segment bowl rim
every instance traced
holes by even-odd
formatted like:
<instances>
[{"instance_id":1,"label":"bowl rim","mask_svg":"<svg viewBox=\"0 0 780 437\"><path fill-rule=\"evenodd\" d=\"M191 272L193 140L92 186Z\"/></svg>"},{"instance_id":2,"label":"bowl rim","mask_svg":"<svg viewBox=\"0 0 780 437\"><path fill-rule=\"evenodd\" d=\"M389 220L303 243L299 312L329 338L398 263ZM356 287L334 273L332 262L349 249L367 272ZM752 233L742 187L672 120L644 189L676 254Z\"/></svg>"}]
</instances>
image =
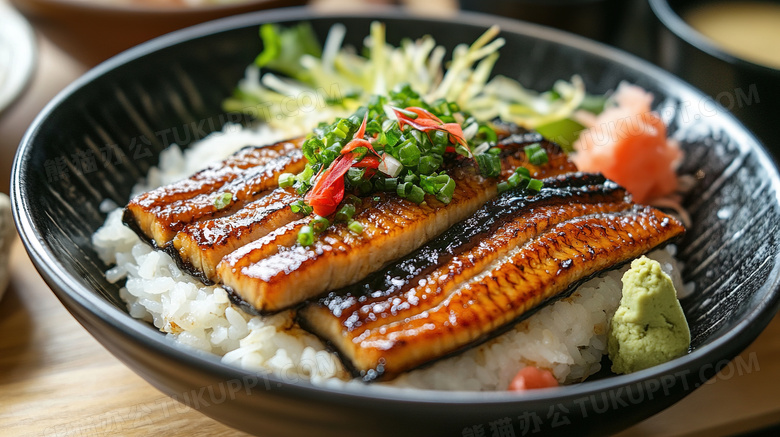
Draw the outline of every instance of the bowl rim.
<instances>
[{"instance_id":1,"label":"bowl rim","mask_svg":"<svg viewBox=\"0 0 780 437\"><path fill-rule=\"evenodd\" d=\"M277 385L278 389L306 397L327 397L328 401L345 403L386 402L415 403L419 405L458 405L478 403L487 405L532 403L564 399L576 399L673 374L688 374L687 369L696 368L702 377L703 366L737 355L765 328L780 305L780 262L776 263L766 282L759 288L760 299L733 328L681 358L628 375L618 375L555 389L540 390L529 393L413 390L373 385L352 384L338 387L315 385L306 381L288 382L264 371L257 373L222 363L218 356L187 348L164 335L145 322L133 318L92 291L71 274L46 246L35 226L30 208L30 199L24 189L26 167L36 134L50 115L73 94L99 77L146 55L189 40L265 23L325 19L335 20L352 18L373 19L405 19L443 22L457 25L489 27L494 24L500 25L503 32L517 33L567 46L644 73L654 81L661 81L673 90L677 98L704 99L703 93L664 70L625 52L566 32L520 21L478 13L464 12L448 17L424 17L411 15L395 8L377 8L371 11L329 12L298 7L256 12L216 20L177 31L149 41L110 58L92 69L61 91L37 116L23 137L13 165L11 184L14 217L24 245L39 272L60 299L67 298L138 344L205 373L227 380L258 375ZM770 170L771 185L780 204L780 175L774 162L758 140L731 114L721 113L722 128L734 135L733 139L742 150L752 150L762 166Z\"/></svg>"},{"instance_id":2,"label":"bowl rim","mask_svg":"<svg viewBox=\"0 0 780 437\"><path fill-rule=\"evenodd\" d=\"M712 40L688 24L671 6L668 0L649 0L650 7L655 15L665 28L682 40L707 54L730 64L759 71L765 74L771 74L780 75L780 69L751 61L733 54L723 49ZM709 3L718 3L718 0L714 0Z\"/></svg>"}]
</instances>

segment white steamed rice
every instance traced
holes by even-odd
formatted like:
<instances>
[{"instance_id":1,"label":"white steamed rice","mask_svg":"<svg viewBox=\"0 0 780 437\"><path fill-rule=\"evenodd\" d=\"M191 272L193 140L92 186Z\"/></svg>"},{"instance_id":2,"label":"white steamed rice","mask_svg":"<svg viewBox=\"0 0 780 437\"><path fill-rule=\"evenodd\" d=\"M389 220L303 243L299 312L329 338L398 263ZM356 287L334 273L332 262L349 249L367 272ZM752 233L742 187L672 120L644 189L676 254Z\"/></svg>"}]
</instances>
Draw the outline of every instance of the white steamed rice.
<instances>
[{"instance_id":1,"label":"white steamed rice","mask_svg":"<svg viewBox=\"0 0 780 437\"><path fill-rule=\"evenodd\" d=\"M167 254L153 250L121 222L122 210L107 201L103 210L110 211L104 225L93 235L93 244L104 262L114 266L105 273L110 282L127 281L119 292L132 316L149 322L181 344L221 356L222 362L253 371L268 371L287 381L309 381L315 384L336 384L349 380L349 375L335 354L328 351L320 340L296 326L290 311L266 317L249 315L231 303L225 290L217 286L206 286L180 270ZM602 357L606 352L607 327L621 297L621 278L625 268L608 272L583 284L570 296L545 307L501 336L456 356L441 360L428 367L409 372L386 384L404 387L450 390L504 390L517 372L527 364L549 368L561 383L579 382L599 370ZM184 152L175 145L162 153L159 167L151 169L145 181L134 188L135 194L184 178L210 163L218 161L247 145L270 144L288 135L264 126L253 129L243 129L235 125L226 125L222 132L213 134ZM672 277L678 290L684 289L671 245L669 250L656 250L648 256L659 261Z\"/></svg>"}]
</instances>

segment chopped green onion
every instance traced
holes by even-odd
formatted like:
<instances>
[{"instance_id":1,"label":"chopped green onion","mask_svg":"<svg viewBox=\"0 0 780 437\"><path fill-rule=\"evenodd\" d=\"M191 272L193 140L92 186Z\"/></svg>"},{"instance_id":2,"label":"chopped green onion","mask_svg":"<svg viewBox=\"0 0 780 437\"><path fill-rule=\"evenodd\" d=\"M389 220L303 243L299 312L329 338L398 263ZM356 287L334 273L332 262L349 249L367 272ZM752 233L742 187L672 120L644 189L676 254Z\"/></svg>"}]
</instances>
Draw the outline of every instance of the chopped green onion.
<instances>
[{"instance_id":1,"label":"chopped green onion","mask_svg":"<svg viewBox=\"0 0 780 437\"><path fill-rule=\"evenodd\" d=\"M543 186L543 181L536 179L531 179L529 182L527 189L535 191L540 191Z\"/></svg>"},{"instance_id":2,"label":"chopped green onion","mask_svg":"<svg viewBox=\"0 0 780 437\"><path fill-rule=\"evenodd\" d=\"M353 194L349 194L344 198L343 202L346 203L350 203L358 206L362 204L362 200L360 197L356 196Z\"/></svg>"},{"instance_id":3,"label":"chopped green onion","mask_svg":"<svg viewBox=\"0 0 780 437\"><path fill-rule=\"evenodd\" d=\"M304 247L312 245L314 242L314 232L311 226L306 225L300 228L297 239L299 244Z\"/></svg>"},{"instance_id":4,"label":"chopped green onion","mask_svg":"<svg viewBox=\"0 0 780 437\"><path fill-rule=\"evenodd\" d=\"M233 199L233 194L229 192L218 194L214 201L214 205L217 210L221 210L229 206Z\"/></svg>"},{"instance_id":5,"label":"chopped green onion","mask_svg":"<svg viewBox=\"0 0 780 437\"><path fill-rule=\"evenodd\" d=\"M440 155L444 154L447 146L449 145L449 134L442 130L435 130L431 135L431 139L433 146L430 152Z\"/></svg>"},{"instance_id":6,"label":"chopped green onion","mask_svg":"<svg viewBox=\"0 0 780 437\"><path fill-rule=\"evenodd\" d=\"M310 184L306 183L298 183L295 185L296 193L301 196L305 195L311 186Z\"/></svg>"},{"instance_id":7,"label":"chopped green onion","mask_svg":"<svg viewBox=\"0 0 780 437\"><path fill-rule=\"evenodd\" d=\"M407 197L410 200L418 204L423 202L424 200L425 193L423 189L416 185L412 185L411 191Z\"/></svg>"},{"instance_id":8,"label":"chopped green onion","mask_svg":"<svg viewBox=\"0 0 780 437\"><path fill-rule=\"evenodd\" d=\"M353 232L357 234L361 234L363 232L364 228L362 224L360 222L356 221L351 221L348 225L348 229Z\"/></svg>"},{"instance_id":9,"label":"chopped green onion","mask_svg":"<svg viewBox=\"0 0 780 437\"><path fill-rule=\"evenodd\" d=\"M390 192L395 191L398 185L398 178L386 178L378 177L375 181L375 188L380 191L388 191Z\"/></svg>"},{"instance_id":10,"label":"chopped green onion","mask_svg":"<svg viewBox=\"0 0 780 437\"><path fill-rule=\"evenodd\" d=\"M350 120L346 119L342 119L338 121L338 122L334 131L335 133L337 130L337 134L342 138L346 138L351 133L352 127Z\"/></svg>"},{"instance_id":11,"label":"chopped green onion","mask_svg":"<svg viewBox=\"0 0 780 437\"><path fill-rule=\"evenodd\" d=\"M539 143L535 143L524 147L524 151L529 161L532 165L542 165L548 163L548 157L546 152Z\"/></svg>"},{"instance_id":12,"label":"chopped green onion","mask_svg":"<svg viewBox=\"0 0 780 437\"><path fill-rule=\"evenodd\" d=\"M347 131L342 130L337 127L337 128L332 131L332 134L342 139L346 139L348 135L349 132Z\"/></svg>"},{"instance_id":13,"label":"chopped green onion","mask_svg":"<svg viewBox=\"0 0 780 437\"><path fill-rule=\"evenodd\" d=\"M289 205L293 213L300 213L305 215L309 215L313 210L313 208L305 203L303 200L299 200Z\"/></svg>"},{"instance_id":14,"label":"chopped green onion","mask_svg":"<svg viewBox=\"0 0 780 437\"><path fill-rule=\"evenodd\" d=\"M361 168L357 168L353 167L348 169L346 176L347 180L353 185L357 186L363 179L365 173L365 169Z\"/></svg>"},{"instance_id":15,"label":"chopped green onion","mask_svg":"<svg viewBox=\"0 0 780 437\"><path fill-rule=\"evenodd\" d=\"M290 187L294 184L295 180L295 176L291 173L283 173L279 176L278 181L279 187L284 188Z\"/></svg>"},{"instance_id":16,"label":"chopped green onion","mask_svg":"<svg viewBox=\"0 0 780 437\"><path fill-rule=\"evenodd\" d=\"M456 186L455 181L450 177L446 184L435 195L438 200L443 203L446 204L450 203Z\"/></svg>"},{"instance_id":17,"label":"chopped green onion","mask_svg":"<svg viewBox=\"0 0 780 437\"><path fill-rule=\"evenodd\" d=\"M498 193L502 193L512 188L507 182L500 182L497 186Z\"/></svg>"},{"instance_id":18,"label":"chopped green onion","mask_svg":"<svg viewBox=\"0 0 780 437\"><path fill-rule=\"evenodd\" d=\"M544 150L541 151L533 154L530 159L531 163L535 165L542 165L548 163L548 156Z\"/></svg>"},{"instance_id":19,"label":"chopped green onion","mask_svg":"<svg viewBox=\"0 0 780 437\"><path fill-rule=\"evenodd\" d=\"M494 177L498 177L501 171L501 163L500 158L496 155L484 153L479 155L475 155L475 159L479 169L481 176L489 178Z\"/></svg>"},{"instance_id":20,"label":"chopped green onion","mask_svg":"<svg viewBox=\"0 0 780 437\"><path fill-rule=\"evenodd\" d=\"M418 118L418 114L411 111L408 111L404 109L399 108L395 108L396 111L402 114L406 117L412 120L414 120Z\"/></svg>"},{"instance_id":21,"label":"chopped green onion","mask_svg":"<svg viewBox=\"0 0 780 437\"><path fill-rule=\"evenodd\" d=\"M346 222L352 219L353 215L354 215L356 210L355 205L351 204L352 203L348 203L343 205L341 209L336 213L335 220L340 221Z\"/></svg>"},{"instance_id":22,"label":"chopped green onion","mask_svg":"<svg viewBox=\"0 0 780 437\"><path fill-rule=\"evenodd\" d=\"M297 181L300 182L310 183L311 178L314 176L314 171L311 164L307 164L302 172L297 175L296 178Z\"/></svg>"},{"instance_id":23,"label":"chopped green onion","mask_svg":"<svg viewBox=\"0 0 780 437\"><path fill-rule=\"evenodd\" d=\"M485 140L490 143L496 143L498 139L495 130L489 126L485 125L480 125L478 129L478 136L484 136Z\"/></svg>"},{"instance_id":24,"label":"chopped green onion","mask_svg":"<svg viewBox=\"0 0 780 437\"><path fill-rule=\"evenodd\" d=\"M359 126L361 124L363 116L365 116L365 107L361 107L357 112L353 114L347 119L351 128Z\"/></svg>"},{"instance_id":25,"label":"chopped green onion","mask_svg":"<svg viewBox=\"0 0 780 437\"><path fill-rule=\"evenodd\" d=\"M392 121L388 128L384 129L383 136L384 144L390 147L395 146L400 140L402 133L396 121Z\"/></svg>"},{"instance_id":26,"label":"chopped green onion","mask_svg":"<svg viewBox=\"0 0 780 437\"><path fill-rule=\"evenodd\" d=\"M523 178L523 177L516 173L514 173L508 178L506 182L513 188L518 187L523 181L528 180L527 178Z\"/></svg>"},{"instance_id":27,"label":"chopped green onion","mask_svg":"<svg viewBox=\"0 0 780 437\"><path fill-rule=\"evenodd\" d=\"M365 147L358 147L353 150L353 158L355 161L359 161L363 159L367 154L369 150Z\"/></svg>"},{"instance_id":28,"label":"chopped green onion","mask_svg":"<svg viewBox=\"0 0 780 437\"><path fill-rule=\"evenodd\" d=\"M398 151L399 159L402 165L407 166L415 166L418 164L421 154L419 149L417 145L410 139L403 144Z\"/></svg>"},{"instance_id":29,"label":"chopped green onion","mask_svg":"<svg viewBox=\"0 0 780 437\"><path fill-rule=\"evenodd\" d=\"M515 173L519 174L522 176L530 179L531 175L530 176L530 172L527 168L523 167L518 167L515 171Z\"/></svg>"},{"instance_id":30,"label":"chopped green onion","mask_svg":"<svg viewBox=\"0 0 780 437\"><path fill-rule=\"evenodd\" d=\"M405 198L411 193L412 187L415 185L411 182L404 182L398 184L396 190L397 195L403 198Z\"/></svg>"},{"instance_id":31,"label":"chopped green onion","mask_svg":"<svg viewBox=\"0 0 780 437\"><path fill-rule=\"evenodd\" d=\"M364 179L359 182L356 186L356 188L359 194L364 195L368 194L373 191L373 185L368 181Z\"/></svg>"},{"instance_id":32,"label":"chopped green onion","mask_svg":"<svg viewBox=\"0 0 780 437\"><path fill-rule=\"evenodd\" d=\"M492 147L486 152L492 155L500 155L502 151L502 149L498 147Z\"/></svg>"},{"instance_id":33,"label":"chopped green onion","mask_svg":"<svg viewBox=\"0 0 780 437\"><path fill-rule=\"evenodd\" d=\"M383 131L382 126L378 120L374 119L374 120L369 121L366 126L366 133L369 134L377 134Z\"/></svg>"},{"instance_id":34,"label":"chopped green onion","mask_svg":"<svg viewBox=\"0 0 780 437\"><path fill-rule=\"evenodd\" d=\"M423 175L428 175L436 171L443 162L443 159L441 155L427 155L420 158L418 166L418 172Z\"/></svg>"},{"instance_id":35,"label":"chopped green onion","mask_svg":"<svg viewBox=\"0 0 780 437\"><path fill-rule=\"evenodd\" d=\"M421 178L417 175L412 173L408 173L408 174L404 176L403 181L409 183L416 184L420 179Z\"/></svg>"},{"instance_id":36,"label":"chopped green onion","mask_svg":"<svg viewBox=\"0 0 780 437\"><path fill-rule=\"evenodd\" d=\"M438 175L434 174L429 176L425 176L421 177L420 186L424 192L433 195L441 202L446 204L451 202L454 191L456 185L454 179L445 173L442 173Z\"/></svg>"},{"instance_id":37,"label":"chopped green onion","mask_svg":"<svg viewBox=\"0 0 780 437\"><path fill-rule=\"evenodd\" d=\"M325 148L324 142L315 136L310 135L304 142L302 145L302 151L306 159L310 162L315 162L317 159L317 153Z\"/></svg>"},{"instance_id":38,"label":"chopped green onion","mask_svg":"<svg viewBox=\"0 0 780 437\"><path fill-rule=\"evenodd\" d=\"M316 216L312 222L312 227L314 231L314 232L319 233L323 232L326 228L327 229L330 224L329 220L327 218L319 216Z\"/></svg>"}]
</instances>

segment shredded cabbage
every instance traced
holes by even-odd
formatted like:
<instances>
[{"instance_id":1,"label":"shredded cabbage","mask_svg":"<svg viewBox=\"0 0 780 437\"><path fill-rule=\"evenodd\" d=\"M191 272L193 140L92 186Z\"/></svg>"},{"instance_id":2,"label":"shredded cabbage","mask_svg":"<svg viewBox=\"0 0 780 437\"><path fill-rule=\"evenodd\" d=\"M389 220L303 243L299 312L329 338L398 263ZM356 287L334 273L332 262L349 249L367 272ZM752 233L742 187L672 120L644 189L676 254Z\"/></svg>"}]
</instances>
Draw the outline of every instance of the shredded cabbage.
<instances>
[{"instance_id":1,"label":"shredded cabbage","mask_svg":"<svg viewBox=\"0 0 780 437\"><path fill-rule=\"evenodd\" d=\"M443 61L448 51L428 35L416 40L403 39L398 47L386 43L384 23L373 22L364 43L367 56L358 55L354 48L342 46L347 29L339 23L330 29L321 54L311 40L310 26L301 25L288 29L273 26L263 27L261 34L266 48L257 59L262 61L248 67L245 78L240 81L234 95L224 102L224 110L249 113L277 128L292 132L308 131L321 122L348 115L367 103L372 94L386 95L390 91L407 83L428 102L441 98L455 102L482 122L498 118L530 129L570 117L587 99L582 79L575 75L570 81L558 80L550 91L541 93L527 89L513 79L501 75L489 79L505 40L499 37L499 26L491 27L470 45L462 44L455 47L449 67L445 70ZM293 57L284 48L296 45L296 38L301 39ZM289 79L280 77L267 70L285 74Z\"/></svg>"}]
</instances>

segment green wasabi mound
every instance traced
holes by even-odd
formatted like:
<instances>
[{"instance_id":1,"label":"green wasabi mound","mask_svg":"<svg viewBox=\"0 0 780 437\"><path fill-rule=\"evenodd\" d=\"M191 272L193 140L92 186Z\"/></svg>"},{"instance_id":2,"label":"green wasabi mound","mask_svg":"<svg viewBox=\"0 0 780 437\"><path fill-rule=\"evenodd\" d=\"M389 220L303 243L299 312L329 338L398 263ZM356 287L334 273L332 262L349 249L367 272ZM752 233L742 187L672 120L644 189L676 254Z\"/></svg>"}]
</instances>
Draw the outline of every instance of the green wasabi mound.
<instances>
[{"instance_id":1,"label":"green wasabi mound","mask_svg":"<svg viewBox=\"0 0 780 437\"><path fill-rule=\"evenodd\" d=\"M632 262L631 267L622 277L623 289L620 304L611 322L608 340L608 353L613 364L611 370L616 373L631 373L663 363L686 354L690 345L690 330L679 302L671 278L663 272L658 262L644 256Z\"/></svg>"}]
</instances>

